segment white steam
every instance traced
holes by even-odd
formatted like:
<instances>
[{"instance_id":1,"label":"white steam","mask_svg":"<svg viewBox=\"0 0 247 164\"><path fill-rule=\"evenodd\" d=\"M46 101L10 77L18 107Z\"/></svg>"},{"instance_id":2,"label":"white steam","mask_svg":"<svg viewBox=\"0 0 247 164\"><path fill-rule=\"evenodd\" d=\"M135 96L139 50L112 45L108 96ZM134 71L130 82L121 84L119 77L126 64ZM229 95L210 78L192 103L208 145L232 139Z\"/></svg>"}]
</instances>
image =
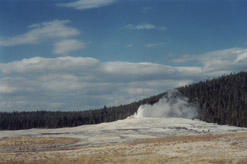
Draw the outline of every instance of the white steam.
<instances>
[{"instance_id":1,"label":"white steam","mask_svg":"<svg viewBox=\"0 0 247 164\"><path fill-rule=\"evenodd\" d=\"M156 103L152 105L146 104L139 107L137 112L134 116L137 118L150 117L162 117L166 118L171 117L188 118L192 118L196 117L198 113L197 112L196 107L191 104L188 102L188 98L186 97L181 96L177 91L171 91Z\"/></svg>"}]
</instances>

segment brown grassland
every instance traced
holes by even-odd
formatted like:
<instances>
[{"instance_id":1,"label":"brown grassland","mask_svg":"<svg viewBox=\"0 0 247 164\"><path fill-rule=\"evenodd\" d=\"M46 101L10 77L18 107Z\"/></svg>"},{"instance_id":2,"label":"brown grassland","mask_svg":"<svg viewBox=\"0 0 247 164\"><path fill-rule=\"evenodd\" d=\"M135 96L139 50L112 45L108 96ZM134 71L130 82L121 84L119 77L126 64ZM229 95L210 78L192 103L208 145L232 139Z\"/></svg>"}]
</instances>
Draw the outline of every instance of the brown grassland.
<instances>
[{"instance_id":1,"label":"brown grassland","mask_svg":"<svg viewBox=\"0 0 247 164\"><path fill-rule=\"evenodd\" d=\"M26 137L4 138L0 139L0 164L48 164L94 164L107 163L111 164L120 163L126 163L131 164L135 163L139 164L144 163L202 163L223 164L227 163L238 164L247 164L247 132L242 132L240 133L214 134L172 137L142 140L133 142L102 145L92 147L86 146L65 148L62 146L73 144L80 141L79 139L62 137Z\"/></svg>"}]
</instances>

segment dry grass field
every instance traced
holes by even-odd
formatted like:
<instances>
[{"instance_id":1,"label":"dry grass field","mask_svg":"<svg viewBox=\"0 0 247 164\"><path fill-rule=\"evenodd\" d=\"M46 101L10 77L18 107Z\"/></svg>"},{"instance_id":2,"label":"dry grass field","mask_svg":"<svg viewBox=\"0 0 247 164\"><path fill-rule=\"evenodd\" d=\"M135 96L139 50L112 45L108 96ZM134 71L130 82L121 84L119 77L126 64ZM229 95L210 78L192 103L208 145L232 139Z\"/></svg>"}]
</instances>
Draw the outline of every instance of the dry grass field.
<instances>
[{"instance_id":1,"label":"dry grass field","mask_svg":"<svg viewBox=\"0 0 247 164\"><path fill-rule=\"evenodd\" d=\"M50 164L73 164L71 163L80 164L96 164L107 163L111 164L120 163L127 163L131 164L135 163L139 164L144 163L189 163L187 164L196 163L229 164L247 164L247 132L240 132L238 133L214 134L201 135L183 136L162 138L142 140L132 142L112 144L91 147L83 146L74 148L72 147L66 149L66 146L80 141L78 140L80 139L60 137L25 137L3 138L0 141L0 163L3 164Z\"/></svg>"}]
</instances>

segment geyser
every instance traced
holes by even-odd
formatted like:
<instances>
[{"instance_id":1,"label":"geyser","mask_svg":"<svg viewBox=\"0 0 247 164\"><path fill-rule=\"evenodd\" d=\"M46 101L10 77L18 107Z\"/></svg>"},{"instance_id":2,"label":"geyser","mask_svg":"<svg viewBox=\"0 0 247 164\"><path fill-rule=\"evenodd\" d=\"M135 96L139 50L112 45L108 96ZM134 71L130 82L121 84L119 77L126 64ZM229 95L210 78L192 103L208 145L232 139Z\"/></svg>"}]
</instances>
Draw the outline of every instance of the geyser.
<instances>
[{"instance_id":1,"label":"geyser","mask_svg":"<svg viewBox=\"0 0 247 164\"><path fill-rule=\"evenodd\" d=\"M137 113L133 116L135 116L135 118L152 117L162 117L167 118L171 117L186 118L192 118L196 117L198 113L196 108L194 104L189 103L188 98L181 95L178 91L174 90L168 92L167 95L162 98L156 103L152 105L147 104L141 105L138 109Z\"/></svg>"}]
</instances>

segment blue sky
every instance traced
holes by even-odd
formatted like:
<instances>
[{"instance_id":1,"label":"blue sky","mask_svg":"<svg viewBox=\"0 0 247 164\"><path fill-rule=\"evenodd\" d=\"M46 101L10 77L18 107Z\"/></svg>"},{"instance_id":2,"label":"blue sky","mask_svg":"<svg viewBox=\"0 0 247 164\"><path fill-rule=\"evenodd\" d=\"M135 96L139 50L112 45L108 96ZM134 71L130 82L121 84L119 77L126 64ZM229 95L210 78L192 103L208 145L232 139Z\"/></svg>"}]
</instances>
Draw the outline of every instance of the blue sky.
<instances>
[{"instance_id":1,"label":"blue sky","mask_svg":"<svg viewBox=\"0 0 247 164\"><path fill-rule=\"evenodd\" d=\"M0 0L0 111L29 110L78 110L123 104L162 92L169 89L212 77L233 72L245 71L247 59L247 31L247 2L243 0L210 0L206 1L200 0Z\"/></svg>"}]
</instances>

